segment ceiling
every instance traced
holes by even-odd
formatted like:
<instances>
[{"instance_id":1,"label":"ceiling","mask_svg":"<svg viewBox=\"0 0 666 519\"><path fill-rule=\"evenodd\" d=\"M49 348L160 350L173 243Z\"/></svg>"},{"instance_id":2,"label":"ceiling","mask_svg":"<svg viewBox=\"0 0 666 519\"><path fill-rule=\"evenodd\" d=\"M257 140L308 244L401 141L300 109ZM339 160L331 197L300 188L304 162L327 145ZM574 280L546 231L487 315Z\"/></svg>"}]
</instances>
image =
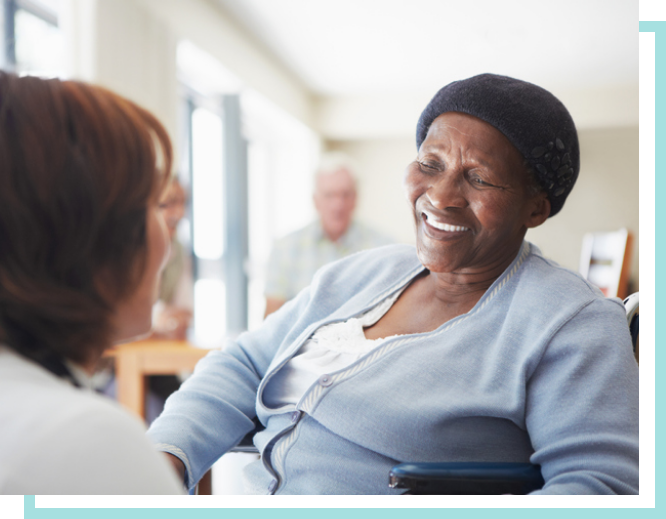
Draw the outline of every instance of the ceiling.
<instances>
[{"instance_id":1,"label":"ceiling","mask_svg":"<svg viewBox=\"0 0 666 519\"><path fill-rule=\"evenodd\" d=\"M483 72L495 72L531 81L550 89L571 90L637 86L638 79L638 0L469 0L465 1L437 0L214 0L303 84L313 93L322 96L345 96L432 91L451 81Z\"/></svg>"}]
</instances>

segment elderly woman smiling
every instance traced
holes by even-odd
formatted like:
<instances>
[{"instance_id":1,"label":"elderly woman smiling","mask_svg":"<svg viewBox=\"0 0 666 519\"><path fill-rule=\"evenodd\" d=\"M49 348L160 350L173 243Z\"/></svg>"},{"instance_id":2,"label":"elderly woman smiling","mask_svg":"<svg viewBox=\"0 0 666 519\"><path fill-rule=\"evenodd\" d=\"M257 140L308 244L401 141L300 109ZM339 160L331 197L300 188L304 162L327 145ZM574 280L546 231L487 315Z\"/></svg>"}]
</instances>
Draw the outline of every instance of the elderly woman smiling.
<instances>
[{"instance_id":1,"label":"elderly woman smiling","mask_svg":"<svg viewBox=\"0 0 666 519\"><path fill-rule=\"evenodd\" d=\"M417 246L390 246L359 253L323 268L307 288L255 331L245 334L204 358L189 381L168 400L165 411L149 432L191 487L219 456L234 446L251 428L255 414L266 428L253 439L263 456L244 471L247 492L286 494L371 494L399 492L386 486L390 467L405 461L529 461L540 465L545 481L544 494L622 494L638 492L638 377L621 301L608 299L579 276L544 258L536 247L523 240L526 232L561 210L580 170L576 128L564 106L550 93L534 85L507 77L485 74L445 86L424 110L417 127L418 158L407 167L404 185L416 222Z\"/></svg>"}]
</instances>

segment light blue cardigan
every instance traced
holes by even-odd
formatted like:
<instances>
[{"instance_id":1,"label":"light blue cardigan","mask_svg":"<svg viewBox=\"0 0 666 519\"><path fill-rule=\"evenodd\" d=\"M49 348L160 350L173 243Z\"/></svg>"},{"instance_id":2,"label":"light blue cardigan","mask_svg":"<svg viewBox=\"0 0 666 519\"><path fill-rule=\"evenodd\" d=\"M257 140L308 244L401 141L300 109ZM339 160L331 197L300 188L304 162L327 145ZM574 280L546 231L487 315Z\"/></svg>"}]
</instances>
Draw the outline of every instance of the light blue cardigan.
<instances>
[{"instance_id":1,"label":"light blue cardigan","mask_svg":"<svg viewBox=\"0 0 666 519\"><path fill-rule=\"evenodd\" d=\"M638 492L638 369L633 357L623 307L618 299L607 299L579 276L543 258L537 248L525 241L519 255L470 312L441 325L436 331L392 338L347 368L321 377L297 404L270 410L263 405L261 395L270 377L291 358L307 338L322 324L344 320L362 313L414 278L423 269L412 246L394 245L355 254L319 270L311 286L266 320L259 330L246 333L220 351L213 351L198 364L193 376L167 402L164 412L148 433L160 449L178 456L186 465L188 486L193 486L208 468L251 429L255 413L267 429L254 437L263 459L249 465L243 476L249 493L304 494L396 494L387 485L389 469L397 463L411 461L530 461L541 465L546 484L541 494L629 494Z\"/></svg>"}]
</instances>

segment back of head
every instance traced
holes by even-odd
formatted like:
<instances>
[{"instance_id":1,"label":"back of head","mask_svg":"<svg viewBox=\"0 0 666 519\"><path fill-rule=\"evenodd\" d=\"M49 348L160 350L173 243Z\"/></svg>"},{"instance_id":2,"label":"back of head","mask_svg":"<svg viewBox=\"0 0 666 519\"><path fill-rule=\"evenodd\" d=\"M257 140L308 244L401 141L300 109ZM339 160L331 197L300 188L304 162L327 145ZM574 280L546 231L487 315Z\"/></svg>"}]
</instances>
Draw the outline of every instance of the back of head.
<instances>
[{"instance_id":1,"label":"back of head","mask_svg":"<svg viewBox=\"0 0 666 519\"><path fill-rule=\"evenodd\" d=\"M144 267L146 248L146 210L151 200L156 202L171 167L171 146L164 128L151 114L129 101L105 89L73 81L45 80L0 72L0 340L30 358L53 354L78 362L85 361L91 348L104 349L112 339L111 320L115 305L130 294Z\"/></svg>"}]
</instances>

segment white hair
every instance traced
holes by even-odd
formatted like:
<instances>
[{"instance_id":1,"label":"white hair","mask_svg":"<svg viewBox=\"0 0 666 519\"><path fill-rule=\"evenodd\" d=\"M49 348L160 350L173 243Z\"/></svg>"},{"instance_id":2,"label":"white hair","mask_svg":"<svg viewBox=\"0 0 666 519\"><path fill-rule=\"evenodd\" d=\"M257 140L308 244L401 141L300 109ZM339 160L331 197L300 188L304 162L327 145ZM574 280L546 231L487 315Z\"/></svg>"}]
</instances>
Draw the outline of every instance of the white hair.
<instances>
[{"instance_id":1,"label":"white hair","mask_svg":"<svg viewBox=\"0 0 666 519\"><path fill-rule=\"evenodd\" d=\"M340 170L347 170L356 184L358 167L356 161L345 153L335 151L337 152L328 152L323 154L320 160L319 165L316 171L315 178L320 176L334 173Z\"/></svg>"}]
</instances>

